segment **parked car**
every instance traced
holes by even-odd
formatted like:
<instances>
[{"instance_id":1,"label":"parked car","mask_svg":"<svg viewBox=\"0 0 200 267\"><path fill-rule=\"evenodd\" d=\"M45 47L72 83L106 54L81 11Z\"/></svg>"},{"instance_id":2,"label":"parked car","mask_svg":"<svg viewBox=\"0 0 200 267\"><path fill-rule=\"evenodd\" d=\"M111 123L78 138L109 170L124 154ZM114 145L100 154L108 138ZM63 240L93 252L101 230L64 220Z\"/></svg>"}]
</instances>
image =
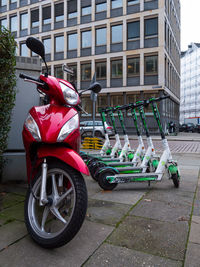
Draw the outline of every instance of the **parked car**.
<instances>
[{"instance_id":1,"label":"parked car","mask_svg":"<svg viewBox=\"0 0 200 267\"><path fill-rule=\"evenodd\" d=\"M200 133L200 124L197 124L195 127L195 132Z\"/></svg>"},{"instance_id":2,"label":"parked car","mask_svg":"<svg viewBox=\"0 0 200 267\"><path fill-rule=\"evenodd\" d=\"M187 124L183 124L179 125L179 131L182 132L187 132Z\"/></svg>"},{"instance_id":3,"label":"parked car","mask_svg":"<svg viewBox=\"0 0 200 267\"><path fill-rule=\"evenodd\" d=\"M93 121L82 121L81 123L80 121L80 126L81 134L85 136L92 136L93 132ZM104 137L105 135L104 128L103 130L103 125L102 121L95 121L94 124L95 122L94 129L96 138L97 137ZM110 126L106 121L106 130L109 136L110 136L114 135L114 131L112 126Z\"/></svg>"},{"instance_id":4,"label":"parked car","mask_svg":"<svg viewBox=\"0 0 200 267\"><path fill-rule=\"evenodd\" d=\"M194 123L185 123L181 125L180 124L179 131L182 132L195 132L195 127Z\"/></svg>"}]
</instances>

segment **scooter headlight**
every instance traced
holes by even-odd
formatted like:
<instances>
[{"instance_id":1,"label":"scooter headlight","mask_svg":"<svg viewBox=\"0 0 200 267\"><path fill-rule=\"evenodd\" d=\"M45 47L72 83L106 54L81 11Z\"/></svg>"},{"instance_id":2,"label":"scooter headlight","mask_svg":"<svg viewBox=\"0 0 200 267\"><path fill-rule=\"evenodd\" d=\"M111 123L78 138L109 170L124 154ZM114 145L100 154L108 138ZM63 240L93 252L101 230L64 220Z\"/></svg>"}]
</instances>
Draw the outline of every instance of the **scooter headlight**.
<instances>
[{"instance_id":1,"label":"scooter headlight","mask_svg":"<svg viewBox=\"0 0 200 267\"><path fill-rule=\"evenodd\" d=\"M41 141L41 137L39 129L37 124L31 115L32 114L28 114L28 116L25 121L25 125L26 127L29 131L36 141Z\"/></svg>"},{"instance_id":2,"label":"scooter headlight","mask_svg":"<svg viewBox=\"0 0 200 267\"><path fill-rule=\"evenodd\" d=\"M76 105L78 103L79 97L77 93L72 89L63 83L61 82L59 82L64 98L67 104L72 105Z\"/></svg>"},{"instance_id":3,"label":"scooter headlight","mask_svg":"<svg viewBox=\"0 0 200 267\"><path fill-rule=\"evenodd\" d=\"M71 132L79 127L79 117L77 113L76 115L71 118L70 120L65 123L60 131L59 135L58 136L57 141L60 142L64 140Z\"/></svg>"}]
</instances>

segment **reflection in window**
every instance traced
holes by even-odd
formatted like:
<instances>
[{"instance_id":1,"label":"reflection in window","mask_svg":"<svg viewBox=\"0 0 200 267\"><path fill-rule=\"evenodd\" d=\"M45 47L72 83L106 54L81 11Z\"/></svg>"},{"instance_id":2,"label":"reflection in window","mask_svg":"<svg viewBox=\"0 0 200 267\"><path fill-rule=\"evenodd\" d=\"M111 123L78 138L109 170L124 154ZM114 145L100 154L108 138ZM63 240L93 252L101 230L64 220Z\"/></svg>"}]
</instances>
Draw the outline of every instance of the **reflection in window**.
<instances>
[{"instance_id":1,"label":"reflection in window","mask_svg":"<svg viewBox=\"0 0 200 267\"><path fill-rule=\"evenodd\" d=\"M129 58L127 61L127 76L130 77L135 76L139 76L139 58Z\"/></svg>"},{"instance_id":2,"label":"reflection in window","mask_svg":"<svg viewBox=\"0 0 200 267\"><path fill-rule=\"evenodd\" d=\"M138 4L139 2L139 0L128 0L128 6L131 5Z\"/></svg>"},{"instance_id":3,"label":"reflection in window","mask_svg":"<svg viewBox=\"0 0 200 267\"><path fill-rule=\"evenodd\" d=\"M63 52L64 50L64 36L59 36L55 37L55 50L56 54L58 52Z\"/></svg>"},{"instance_id":4,"label":"reflection in window","mask_svg":"<svg viewBox=\"0 0 200 267\"><path fill-rule=\"evenodd\" d=\"M97 13L101 12L106 11L107 7L107 3L105 2L106 3L102 3L96 4L96 13Z\"/></svg>"},{"instance_id":5,"label":"reflection in window","mask_svg":"<svg viewBox=\"0 0 200 267\"><path fill-rule=\"evenodd\" d=\"M61 4L56 4L55 7L55 22L63 21L64 19L64 3L59 3Z\"/></svg>"},{"instance_id":6,"label":"reflection in window","mask_svg":"<svg viewBox=\"0 0 200 267\"><path fill-rule=\"evenodd\" d=\"M0 26L2 26L6 28L7 28L7 19L6 18L1 20L0 21Z\"/></svg>"},{"instance_id":7,"label":"reflection in window","mask_svg":"<svg viewBox=\"0 0 200 267\"><path fill-rule=\"evenodd\" d=\"M106 79L106 62L97 62L96 65L96 78L99 79Z\"/></svg>"},{"instance_id":8,"label":"reflection in window","mask_svg":"<svg viewBox=\"0 0 200 267\"><path fill-rule=\"evenodd\" d=\"M98 46L102 45L106 45L107 41L106 30L106 28L99 28L101 29L96 29L96 45Z\"/></svg>"},{"instance_id":9,"label":"reflection in window","mask_svg":"<svg viewBox=\"0 0 200 267\"><path fill-rule=\"evenodd\" d=\"M158 73L158 56L156 55L152 56L145 56L144 61L145 59L145 74L153 75L157 75Z\"/></svg>"},{"instance_id":10,"label":"reflection in window","mask_svg":"<svg viewBox=\"0 0 200 267\"><path fill-rule=\"evenodd\" d=\"M74 34L68 34L68 50L76 50L77 48L77 33L72 33Z\"/></svg>"},{"instance_id":11,"label":"reflection in window","mask_svg":"<svg viewBox=\"0 0 200 267\"><path fill-rule=\"evenodd\" d=\"M4 6L7 5L7 0L1 0L0 2L0 6Z\"/></svg>"},{"instance_id":12,"label":"reflection in window","mask_svg":"<svg viewBox=\"0 0 200 267\"><path fill-rule=\"evenodd\" d=\"M87 64L81 64L81 81L90 81L91 79L91 64L89 63L85 63Z\"/></svg>"},{"instance_id":13,"label":"reflection in window","mask_svg":"<svg viewBox=\"0 0 200 267\"><path fill-rule=\"evenodd\" d=\"M159 34L158 33L158 18L153 18L151 19L145 19L144 25L145 29L145 36L150 36Z\"/></svg>"},{"instance_id":14,"label":"reflection in window","mask_svg":"<svg viewBox=\"0 0 200 267\"><path fill-rule=\"evenodd\" d=\"M35 10L32 10L31 13L31 27L34 28L35 27L39 27L39 9Z\"/></svg>"},{"instance_id":15,"label":"reflection in window","mask_svg":"<svg viewBox=\"0 0 200 267\"><path fill-rule=\"evenodd\" d=\"M77 12L71 12L73 13L68 13L68 18L70 19L78 17L77 16Z\"/></svg>"},{"instance_id":16,"label":"reflection in window","mask_svg":"<svg viewBox=\"0 0 200 267\"><path fill-rule=\"evenodd\" d=\"M27 29L28 27L28 13L23 13L25 14L21 14L20 17L20 29L23 30Z\"/></svg>"},{"instance_id":17,"label":"reflection in window","mask_svg":"<svg viewBox=\"0 0 200 267\"><path fill-rule=\"evenodd\" d=\"M69 82L73 82L74 80L77 81L77 65L68 65L68 67L74 71L74 77L71 75L67 74L67 79Z\"/></svg>"},{"instance_id":18,"label":"reflection in window","mask_svg":"<svg viewBox=\"0 0 200 267\"><path fill-rule=\"evenodd\" d=\"M127 28L128 34L127 33L128 37L128 40L136 38L139 38L140 36L140 22L138 21L134 21L136 22L131 22L127 24Z\"/></svg>"},{"instance_id":19,"label":"reflection in window","mask_svg":"<svg viewBox=\"0 0 200 267\"><path fill-rule=\"evenodd\" d=\"M111 70L112 70L111 74L111 78L122 78L122 60L113 60L111 63Z\"/></svg>"},{"instance_id":20,"label":"reflection in window","mask_svg":"<svg viewBox=\"0 0 200 267\"><path fill-rule=\"evenodd\" d=\"M43 43L45 48L45 54L51 54L51 38L45 38L47 39L43 39Z\"/></svg>"},{"instance_id":21,"label":"reflection in window","mask_svg":"<svg viewBox=\"0 0 200 267\"><path fill-rule=\"evenodd\" d=\"M82 43L82 48L92 47L91 46L91 31L85 31L81 33L82 39L81 37Z\"/></svg>"},{"instance_id":22,"label":"reflection in window","mask_svg":"<svg viewBox=\"0 0 200 267\"><path fill-rule=\"evenodd\" d=\"M63 79L63 73L62 66L55 66L54 69L54 76L57 78Z\"/></svg>"},{"instance_id":23,"label":"reflection in window","mask_svg":"<svg viewBox=\"0 0 200 267\"><path fill-rule=\"evenodd\" d=\"M82 96L81 99L81 105L82 107L87 113L92 114L92 102L90 98L91 97L86 97Z\"/></svg>"},{"instance_id":24,"label":"reflection in window","mask_svg":"<svg viewBox=\"0 0 200 267\"><path fill-rule=\"evenodd\" d=\"M18 27L16 26L18 25L17 16L14 16L10 18L10 31L13 32L17 31Z\"/></svg>"},{"instance_id":25,"label":"reflection in window","mask_svg":"<svg viewBox=\"0 0 200 267\"><path fill-rule=\"evenodd\" d=\"M28 49L25 43L21 43L23 44L20 44L20 55L24 57L28 57L29 56L28 53Z\"/></svg>"},{"instance_id":26,"label":"reflection in window","mask_svg":"<svg viewBox=\"0 0 200 267\"><path fill-rule=\"evenodd\" d=\"M118 43L122 42L123 38L122 33L122 25L116 25L111 27L112 31L112 43Z\"/></svg>"},{"instance_id":27,"label":"reflection in window","mask_svg":"<svg viewBox=\"0 0 200 267\"><path fill-rule=\"evenodd\" d=\"M82 16L89 15L91 14L91 6L87 6L89 7L82 7Z\"/></svg>"},{"instance_id":28,"label":"reflection in window","mask_svg":"<svg viewBox=\"0 0 200 267\"><path fill-rule=\"evenodd\" d=\"M123 4L122 0L112 0L111 4L111 8L113 9L122 7L123 5Z\"/></svg>"},{"instance_id":29,"label":"reflection in window","mask_svg":"<svg viewBox=\"0 0 200 267\"><path fill-rule=\"evenodd\" d=\"M50 24L51 22L51 6L47 6L49 7L44 7L42 10L42 15L43 25Z\"/></svg>"}]
</instances>

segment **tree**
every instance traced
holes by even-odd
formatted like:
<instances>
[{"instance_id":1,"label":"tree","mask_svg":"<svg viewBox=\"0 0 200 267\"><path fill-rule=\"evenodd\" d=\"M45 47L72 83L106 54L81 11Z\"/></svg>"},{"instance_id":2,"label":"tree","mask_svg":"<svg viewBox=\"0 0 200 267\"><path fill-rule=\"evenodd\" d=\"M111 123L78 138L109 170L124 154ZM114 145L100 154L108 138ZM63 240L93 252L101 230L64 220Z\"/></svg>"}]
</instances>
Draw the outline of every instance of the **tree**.
<instances>
[{"instance_id":1,"label":"tree","mask_svg":"<svg viewBox=\"0 0 200 267\"><path fill-rule=\"evenodd\" d=\"M15 92L16 78L15 74L16 58L15 54L16 48L16 43L13 36L10 31L5 28L0 26L0 174L2 173L3 165L3 153L7 146L7 142L8 134L10 129L11 117L12 108L14 107L16 91Z\"/></svg>"}]
</instances>

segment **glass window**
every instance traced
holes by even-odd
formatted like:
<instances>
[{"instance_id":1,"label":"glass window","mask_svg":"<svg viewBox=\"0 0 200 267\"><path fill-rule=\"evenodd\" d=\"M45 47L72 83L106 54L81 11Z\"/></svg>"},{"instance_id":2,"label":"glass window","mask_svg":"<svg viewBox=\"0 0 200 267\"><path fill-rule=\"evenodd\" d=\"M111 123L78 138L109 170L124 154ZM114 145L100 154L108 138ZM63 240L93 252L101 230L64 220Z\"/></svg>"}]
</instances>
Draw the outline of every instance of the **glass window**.
<instances>
[{"instance_id":1,"label":"glass window","mask_svg":"<svg viewBox=\"0 0 200 267\"><path fill-rule=\"evenodd\" d=\"M3 6L7 5L7 0L1 0L0 3L1 6Z\"/></svg>"},{"instance_id":2,"label":"glass window","mask_svg":"<svg viewBox=\"0 0 200 267\"><path fill-rule=\"evenodd\" d=\"M20 29L23 30L27 29L28 27L28 13L23 13L25 14L21 14L20 17Z\"/></svg>"},{"instance_id":3,"label":"glass window","mask_svg":"<svg viewBox=\"0 0 200 267\"><path fill-rule=\"evenodd\" d=\"M113 60L111 63L111 70L112 70L111 74L111 78L122 78L122 60Z\"/></svg>"},{"instance_id":4,"label":"glass window","mask_svg":"<svg viewBox=\"0 0 200 267\"><path fill-rule=\"evenodd\" d=\"M82 96L81 99L81 105L82 107L87 113L92 114L92 102L90 98L91 97L86 97Z\"/></svg>"},{"instance_id":5,"label":"glass window","mask_svg":"<svg viewBox=\"0 0 200 267\"><path fill-rule=\"evenodd\" d=\"M140 95L138 94L130 94L132 95L127 95L127 104L135 103L140 100Z\"/></svg>"},{"instance_id":6,"label":"glass window","mask_svg":"<svg viewBox=\"0 0 200 267\"><path fill-rule=\"evenodd\" d=\"M139 3L139 0L128 0L128 5L131 5Z\"/></svg>"},{"instance_id":7,"label":"glass window","mask_svg":"<svg viewBox=\"0 0 200 267\"><path fill-rule=\"evenodd\" d=\"M43 39L43 43L45 47L45 54L51 54L51 38L45 38L47 39Z\"/></svg>"},{"instance_id":8,"label":"glass window","mask_svg":"<svg viewBox=\"0 0 200 267\"><path fill-rule=\"evenodd\" d=\"M151 19L146 19L145 22L144 27L145 25L145 36L157 35L158 33L158 18L153 18Z\"/></svg>"},{"instance_id":9,"label":"glass window","mask_svg":"<svg viewBox=\"0 0 200 267\"><path fill-rule=\"evenodd\" d=\"M68 13L68 18L70 19L78 17L77 16L77 12L70 12L72 13Z\"/></svg>"},{"instance_id":10,"label":"glass window","mask_svg":"<svg viewBox=\"0 0 200 267\"><path fill-rule=\"evenodd\" d=\"M82 41L82 48L92 47L91 46L91 31L85 31L81 33L82 39L81 37Z\"/></svg>"},{"instance_id":11,"label":"glass window","mask_svg":"<svg viewBox=\"0 0 200 267\"><path fill-rule=\"evenodd\" d=\"M1 20L0 21L0 25L5 27L6 29L7 27L7 19L6 18Z\"/></svg>"},{"instance_id":12,"label":"glass window","mask_svg":"<svg viewBox=\"0 0 200 267\"><path fill-rule=\"evenodd\" d=\"M138 21L134 21L136 22L131 22L127 24L127 28L128 32L127 37L128 35L128 40L130 39L139 38L140 36L140 22Z\"/></svg>"},{"instance_id":13,"label":"glass window","mask_svg":"<svg viewBox=\"0 0 200 267\"><path fill-rule=\"evenodd\" d=\"M25 43L21 43L23 44L20 44L20 55L24 57L28 57L29 56L28 53L28 49Z\"/></svg>"},{"instance_id":14,"label":"glass window","mask_svg":"<svg viewBox=\"0 0 200 267\"><path fill-rule=\"evenodd\" d=\"M127 61L127 75L128 77L135 76L139 76L139 72L140 68L139 63L140 59L139 61L139 57L137 58L129 58Z\"/></svg>"},{"instance_id":15,"label":"glass window","mask_svg":"<svg viewBox=\"0 0 200 267\"><path fill-rule=\"evenodd\" d=\"M111 106L113 107L121 105L123 105L123 95L112 95L111 98Z\"/></svg>"},{"instance_id":16,"label":"glass window","mask_svg":"<svg viewBox=\"0 0 200 267\"><path fill-rule=\"evenodd\" d=\"M15 3L18 1L16 0L10 0L10 4Z\"/></svg>"},{"instance_id":17,"label":"glass window","mask_svg":"<svg viewBox=\"0 0 200 267\"><path fill-rule=\"evenodd\" d=\"M85 63L87 64L81 64L81 81L87 81L89 80L90 82L91 78L91 64L89 63Z\"/></svg>"},{"instance_id":18,"label":"glass window","mask_svg":"<svg viewBox=\"0 0 200 267\"><path fill-rule=\"evenodd\" d=\"M57 78L63 79L63 73L62 66L55 66L54 69L54 76Z\"/></svg>"},{"instance_id":19,"label":"glass window","mask_svg":"<svg viewBox=\"0 0 200 267\"><path fill-rule=\"evenodd\" d=\"M98 96L97 101L97 111L98 113L99 109L108 107L107 98L106 94L105 96Z\"/></svg>"},{"instance_id":20,"label":"glass window","mask_svg":"<svg viewBox=\"0 0 200 267\"><path fill-rule=\"evenodd\" d=\"M107 41L107 39L106 28L99 28L101 29L96 29L96 45L98 46L102 45L106 45Z\"/></svg>"},{"instance_id":21,"label":"glass window","mask_svg":"<svg viewBox=\"0 0 200 267\"><path fill-rule=\"evenodd\" d=\"M96 4L96 13L102 12L107 10L107 3L105 2L106 3L102 3Z\"/></svg>"},{"instance_id":22,"label":"glass window","mask_svg":"<svg viewBox=\"0 0 200 267\"><path fill-rule=\"evenodd\" d=\"M91 14L91 6L87 6L89 7L82 7L82 16L89 15Z\"/></svg>"},{"instance_id":23,"label":"glass window","mask_svg":"<svg viewBox=\"0 0 200 267\"><path fill-rule=\"evenodd\" d=\"M17 16L14 16L10 18L10 31L13 32L17 31L18 29L17 24L18 26Z\"/></svg>"},{"instance_id":24,"label":"glass window","mask_svg":"<svg viewBox=\"0 0 200 267\"><path fill-rule=\"evenodd\" d=\"M64 3L59 3L61 4L56 4L55 7L55 22L63 21L64 19Z\"/></svg>"},{"instance_id":25,"label":"glass window","mask_svg":"<svg viewBox=\"0 0 200 267\"><path fill-rule=\"evenodd\" d=\"M68 34L68 50L76 50L77 48L77 33L72 33L74 34Z\"/></svg>"},{"instance_id":26,"label":"glass window","mask_svg":"<svg viewBox=\"0 0 200 267\"><path fill-rule=\"evenodd\" d=\"M119 8L123 6L123 4L122 0L112 0L111 4L111 8L114 9L115 8Z\"/></svg>"},{"instance_id":27,"label":"glass window","mask_svg":"<svg viewBox=\"0 0 200 267\"><path fill-rule=\"evenodd\" d=\"M96 78L99 79L106 79L106 62L97 62L96 65Z\"/></svg>"},{"instance_id":28,"label":"glass window","mask_svg":"<svg viewBox=\"0 0 200 267\"><path fill-rule=\"evenodd\" d=\"M158 74L158 56L156 55L152 56L145 56L145 74L156 75Z\"/></svg>"},{"instance_id":29,"label":"glass window","mask_svg":"<svg viewBox=\"0 0 200 267\"><path fill-rule=\"evenodd\" d=\"M114 25L116 26L112 26L112 43L119 43L123 41L122 30L122 25Z\"/></svg>"},{"instance_id":30,"label":"glass window","mask_svg":"<svg viewBox=\"0 0 200 267\"><path fill-rule=\"evenodd\" d=\"M42 15L43 25L50 24L51 22L51 6L47 6L49 7L44 7L42 10Z\"/></svg>"},{"instance_id":31,"label":"glass window","mask_svg":"<svg viewBox=\"0 0 200 267\"><path fill-rule=\"evenodd\" d=\"M55 50L56 54L58 52L63 52L64 50L64 36L59 36L55 37Z\"/></svg>"},{"instance_id":32,"label":"glass window","mask_svg":"<svg viewBox=\"0 0 200 267\"><path fill-rule=\"evenodd\" d=\"M35 10L32 10L31 13L31 27L34 28L35 27L39 27L39 9Z\"/></svg>"},{"instance_id":33,"label":"glass window","mask_svg":"<svg viewBox=\"0 0 200 267\"><path fill-rule=\"evenodd\" d=\"M77 81L77 65L68 65L69 68L73 69L74 73L74 77L75 76L74 78L72 75L67 74L67 79L69 82L73 82L73 81L75 77L75 81Z\"/></svg>"}]
</instances>

